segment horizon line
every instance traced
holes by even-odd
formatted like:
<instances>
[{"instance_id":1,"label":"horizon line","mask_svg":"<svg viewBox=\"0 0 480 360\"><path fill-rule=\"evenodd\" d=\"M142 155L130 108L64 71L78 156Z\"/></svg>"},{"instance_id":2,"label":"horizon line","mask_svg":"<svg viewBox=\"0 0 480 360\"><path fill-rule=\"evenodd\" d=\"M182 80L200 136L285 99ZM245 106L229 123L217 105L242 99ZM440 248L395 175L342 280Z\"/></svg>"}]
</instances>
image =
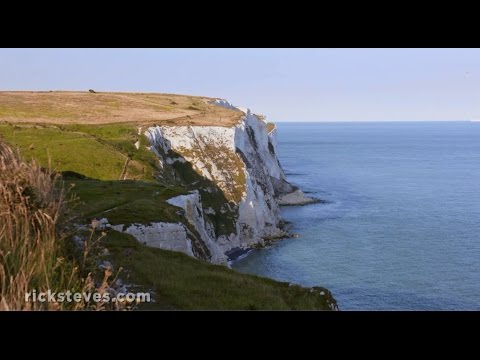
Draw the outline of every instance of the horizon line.
<instances>
[{"instance_id":1,"label":"horizon line","mask_svg":"<svg viewBox=\"0 0 480 360\"><path fill-rule=\"evenodd\" d=\"M285 120L276 120L271 122L278 123L350 123L371 122L476 122L479 120L459 119L461 120L444 119L424 120L426 119L404 120L391 120L385 119L387 120L303 120L299 121Z\"/></svg>"}]
</instances>

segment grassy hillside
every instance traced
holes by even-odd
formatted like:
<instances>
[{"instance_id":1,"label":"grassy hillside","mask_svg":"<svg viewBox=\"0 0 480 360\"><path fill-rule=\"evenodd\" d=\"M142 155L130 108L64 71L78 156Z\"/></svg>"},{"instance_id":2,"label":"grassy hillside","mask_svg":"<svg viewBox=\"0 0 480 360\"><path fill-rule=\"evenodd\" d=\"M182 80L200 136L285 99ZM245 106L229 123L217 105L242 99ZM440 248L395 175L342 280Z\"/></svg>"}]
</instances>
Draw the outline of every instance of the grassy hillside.
<instances>
[{"instance_id":1,"label":"grassy hillside","mask_svg":"<svg viewBox=\"0 0 480 360\"><path fill-rule=\"evenodd\" d=\"M73 190L80 198L82 204L78 207L83 218L108 217L112 223L148 223L152 221L185 221L176 217L174 208L165 202L167 198L186 193L190 190L196 189L200 190L205 208L212 207L216 214L208 214L215 227L218 234L229 234L235 231L235 211L220 211L227 201L223 193L211 182L201 176L193 170L190 164L177 162L173 165L164 164L162 185L156 180L155 175L158 170L156 157L148 148L148 140L143 134L139 136L136 125L125 123L88 125L84 124L52 125L19 123L21 124L0 124L0 136L11 146L18 147L26 160L35 159L44 167L52 167L54 171L72 174L78 174L89 179L66 179L76 186ZM161 196L154 195L160 190ZM164 192L165 187L169 188L168 192ZM136 180L133 183L125 180ZM170 173L175 171L175 177Z\"/></svg>"},{"instance_id":2,"label":"grassy hillside","mask_svg":"<svg viewBox=\"0 0 480 360\"><path fill-rule=\"evenodd\" d=\"M178 209L164 201L172 197L188 193L184 188L172 186L165 186L153 181L133 181L129 180L121 181L110 181L84 180L78 179L72 180L65 177L65 183L71 190L70 192L79 198L75 210L83 218L90 219L107 217L112 225L123 224L159 222L159 221L170 222L177 222L184 220L177 215Z\"/></svg>"},{"instance_id":3,"label":"grassy hillside","mask_svg":"<svg viewBox=\"0 0 480 360\"><path fill-rule=\"evenodd\" d=\"M329 309L329 303L335 301L327 289L317 288L313 290L274 281L269 279L238 273L223 266L216 266L190 257L185 254L148 247L140 243L130 235L110 230L101 243L110 251L107 260L113 263L116 269L123 268L120 276L126 283L134 285L132 291L149 291L153 292L154 303L140 305L140 309L284 309ZM73 187L71 191L79 196L80 201L76 209L78 213L87 218L107 216L111 224L127 224L135 222L147 223L151 221L184 221L177 213L178 209L163 201L168 198L186 192L182 187L167 187L155 182L72 180L66 179L65 184Z\"/></svg>"},{"instance_id":4,"label":"grassy hillside","mask_svg":"<svg viewBox=\"0 0 480 360\"><path fill-rule=\"evenodd\" d=\"M111 230L105 239L104 244L110 251L109 258L116 268L123 267L126 276L125 283L136 285L132 288L136 291L151 291L155 303L140 304L139 309L176 309L181 310L204 309L225 310L229 309L240 310L282 310L309 309L328 310L331 303L335 304L335 300L327 289L316 287L312 289L275 281L270 279L236 272L223 266L214 265L191 258L184 254L180 253L147 247L139 243L132 236Z\"/></svg>"},{"instance_id":5,"label":"grassy hillside","mask_svg":"<svg viewBox=\"0 0 480 360\"><path fill-rule=\"evenodd\" d=\"M231 126L240 120L242 113L208 104L213 99L180 95L70 92L0 92L0 141L19 148L25 160L36 160L42 167L63 173L65 186L79 199L69 205L75 204L76 222L87 222L93 218L107 217L111 224L149 223L159 221L186 222L178 213L179 209L167 203L166 199L195 189L200 191L204 207L214 209L215 213L206 215L213 223L217 234L229 234L235 230L235 210L222 211L227 199L221 190L211 182L197 174L189 163L176 162L172 165L165 164L162 183L156 180L158 158L147 148L148 142L142 131L151 124L172 125L204 125ZM215 266L189 257L183 254L147 247L139 243L129 235L110 230L102 244L110 250L109 258L116 268L124 267L121 277L128 283L134 284L141 291L153 291L156 303L140 305L145 309L328 309L328 303L334 300L327 290L318 288L313 290L235 272L223 266ZM52 248L59 246L52 236ZM52 252L51 259L54 263L57 252ZM72 254L63 254L63 258L70 258ZM45 278L46 284L53 279Z\"/></svg>"},{"instance_id":6,"label":"grassy hillside","mask_svg":"<svg viewBox=\"0 0 480 360\"><path fill-rule=\"evenodd\" d=\"M50 159L52 168L57 171L72 171L91 178L104 180L131 179L153 179L156 163L155 156L145 146L148 142L144 135L138 135L136 129L133 125L121 124L95 125L61 125L21 124L0 124L0 136L11 145L19 148L26 159L36 158L42 166L47 167ZM138 140L141 146L136 150L135 144Z\"/></svg>"},{"instance_id":7,"label":"grassy hillside","mask_svg":"<svg viewBox=\"0 0 480 360\"><path fill-rule=\"evenodd\" d=\"M103 281L97 289L88 272L97 270L98 260L110 260L117 271L121 267L120 278L130 286L130 291L152 292L154 302L139 305L139 309L218 309L248 310L261 309L313 309L328 310L335 302L328 290L321 288L308 289L255 276L235 272L223 266L217 266L174 252L151 248L141 244L129 235L108 229L105 237L98 236L102 246L109 250L107 254L84 252L81 258L77 249L67 245L67 237L61 235L63 229L69 226L66 218L60 223L66 209L61 190L52 179L52 175L34 164L28 165L18 160L9 149L0 144L0 211L0 242L0 310L43 309L72 310L105 308L85 303L25 303L25 292L36 290L40 292L49 289L56 291L89 291L106 292L109 284ZM129 181L104 181L66 178L64 183L73 188L82 200L76 210L86 215L102 215L107 209L112 223L127 223L131 221L152 221L176 216L175 208L165 203L163 199L185 191L181 188L167 187L155 182ZM93 268L84 269L86 263Z\"/></svg>"},{"instance_id":8,"label":"grassy hillside","mask_svg":"<svg viewBox=\"0 0 480 360\"><path fill-rule=\"evenodd\" d=\"M210 104L212 98L170 94L148 93L117 93L101 92L97 93L81 92L49 91L51 92L0 92L0 120L15 123L23 122L30 123L65 124L89 124L122 123L176 125L205 125L230 126L238 122L242 114L241 112L223 108Z\"/></svg>"}]
</instances>

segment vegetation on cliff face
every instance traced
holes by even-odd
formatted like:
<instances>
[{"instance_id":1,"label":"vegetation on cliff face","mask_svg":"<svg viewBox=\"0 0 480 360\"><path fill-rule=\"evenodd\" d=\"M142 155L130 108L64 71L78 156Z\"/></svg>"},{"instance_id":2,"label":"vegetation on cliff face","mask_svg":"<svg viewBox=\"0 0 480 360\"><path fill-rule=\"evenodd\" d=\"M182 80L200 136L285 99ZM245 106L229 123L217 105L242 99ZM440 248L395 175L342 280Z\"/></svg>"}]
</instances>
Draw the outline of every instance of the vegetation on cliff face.
<instances>
[{"instance_id":1,"label":"vegetation on cliff face","mask_svg":"<svg viewBox=\"0 0 480 360\"><path fill-rule=\"evenodd\" d=\"M88 221L94 218L108 218L110 224L121 224L128 225L133 223L148 224L154 222L180 222L184 220L177 214L178 208L169 204L165 201L171 197L188 193L186 189L179 187L167 187L153 181L135 181L131 180L117 181L105 181L65 178L65 184L71 188L70 192L78 197L78 201L75 207L75 211Z\"/></svg>"},{"instance_id":2,"label":"vegetation on cliff face","mask_svg":"<svg viewBox=\"0 0 480 360\"><path fill-rule=\"evenodd\" d=\"M216 184L224 194L227 200L235 203L239 203L246 190L245 166L238 154L226 147L220 145L216 146L210 143L202 143L203 147L191 149L183 148L176 149L176 152L192 164L194 169L198 174L202 174L202 170L197 168L196 164L201 163L205 166L210 174L221 173L225 181L216 181Z\"/></svg>"},{"instance_id":3,"label":"vegetation on cliff face","mask_svg":"<svg viewBox=\"0 0 480 360\"><path fill-rule=\"evenodd\" d=\"M270 133L274 130L276 129L276 125L273 123L269 122L268 124L267 122L267 129L268 133Z\"/></svg>"},{"instance_id":4,"label":"vegetation on cliff face","mask_svg":"<svg viewBox=\"0 0 480 360\"><path fill-rule=\"evenodd\" d=\"M236 233L236 221L238 213L238 207L233 201L229 201L218 185L202 176L195 170L190 162L184 162L178 161L170 165L164 165L164 172L172 171L174 174L175 181L180 183L186 188L190 190L198 190L202 201L203 207L207 211L204 215L213 224L217 236L224 235L228 236L233 233ZM175 157L179 155L170 151L169 157Z\"/></svg>"}]
</instances>

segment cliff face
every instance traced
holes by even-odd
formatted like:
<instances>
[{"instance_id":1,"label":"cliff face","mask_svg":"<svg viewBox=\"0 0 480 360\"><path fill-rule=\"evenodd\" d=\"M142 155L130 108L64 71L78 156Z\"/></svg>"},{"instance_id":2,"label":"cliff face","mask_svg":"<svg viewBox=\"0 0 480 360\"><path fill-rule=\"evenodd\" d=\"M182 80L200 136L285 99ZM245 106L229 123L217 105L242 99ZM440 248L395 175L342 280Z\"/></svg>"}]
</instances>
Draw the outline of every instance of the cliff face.
<instances>
[{"instance_id":1,"label":"cliff face","mask_svg":"<svg viewBox=\"0 0 480 360\"><path fill-rule=\"evenodd\" d=\"M160 171L159 180L168 184L180 184L192 190L191 195L183 195L170 199L169 203L182 209L189 226L180 237L177 229L165 237L178 240L178 244L173 240L162 242L143 241L154 246L173 248L212 262L222 263L226 261L225 252L233 248L244 247L261 242L267 237L277 237L285 234L279 227L279 200L287 195L301 201L309 200L300 191L288 183L276 155L276 126L269 124L260 116L254 114L248 109L236 108L224 100L216 100L219 106L242 111L241 120L235 125L230 127L218 126L153 126L144 130L151 144L151 149L158 157ZM145 236L139 231L130 229L130 233L137 232L140 242Z\"/></svg>"},{"instance_id":2,"label":"cliff face","mask_svg":"<svg viewBox=\"0 0 480 360\"><path fill-rule=\"evenodd\" d=\"M266 122L263 116L252 114L249 109L238 108L223 100L201 97L166 94L132 93L40 92L0 92L0 135L45 166L53 164L77 185L76 190L85 201L79 211L112 223L116 229L130 233L140 241L151 246L180 251L208 261L222 263L226 261L225 252L233 248L246 247L283 234L279 226L279 205L304 203L309 201L302 192L288 183L276 155L276 127ZM143 183L120 183L119 180L139 181ZM101 181L116 181L102 185ZM155 177L159 182L150 183ZM49 149L47 159L45 149Z\"/></svg>"}]
</instances>

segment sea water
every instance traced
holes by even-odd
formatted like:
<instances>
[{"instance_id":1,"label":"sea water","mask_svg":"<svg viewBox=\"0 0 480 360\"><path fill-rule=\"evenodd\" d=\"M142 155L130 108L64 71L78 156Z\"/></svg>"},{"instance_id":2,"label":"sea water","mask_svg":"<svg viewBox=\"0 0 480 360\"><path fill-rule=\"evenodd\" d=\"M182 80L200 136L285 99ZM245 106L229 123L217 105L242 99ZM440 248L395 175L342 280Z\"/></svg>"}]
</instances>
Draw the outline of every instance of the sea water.
<instances>
[{"instance_id":1,"label":"sea water","mask_svg":"<svg viewBox=\"0 0 480 360\"><path fill-rule=\"evenodd\" d=\"M348 123L278 123L278 156L289 180L310 195L328 201L328 203L282 208L282 217L291 223L291 231L300 237L278 241L269 248L254 251L247 257L234 263L233 267L238 270L309 286L324 286L331 290L342 310L480 310L480 123L464 122L352 122Z\"/></svg>"}]
</instances>

